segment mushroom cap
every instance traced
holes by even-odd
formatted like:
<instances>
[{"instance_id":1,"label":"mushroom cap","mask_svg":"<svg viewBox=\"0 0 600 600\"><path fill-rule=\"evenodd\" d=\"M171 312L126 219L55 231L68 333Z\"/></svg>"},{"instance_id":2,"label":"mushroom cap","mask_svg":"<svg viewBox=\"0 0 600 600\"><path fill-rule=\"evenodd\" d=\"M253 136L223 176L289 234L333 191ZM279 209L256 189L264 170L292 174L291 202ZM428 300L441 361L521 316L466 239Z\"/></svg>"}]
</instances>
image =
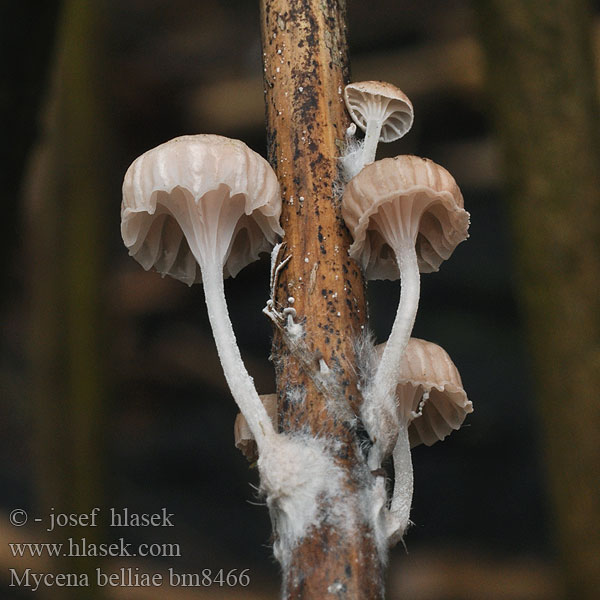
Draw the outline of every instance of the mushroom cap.
<instances>
[{"instance_id":1,"label":"mushroom cap","mask_svg":"<svg viewBox=\"0 0 600 600\"><path fill-rule=\"evenodd\" d=\"M383 142L392 142L404 136L411 128L414 116L412 103L402 91L393 85L385 82L375 81L367 81L348 84L345 88L344 95L346 106L353 121L365 132L369 118L377 118L383 121L379 140Z\"/></svg>"},{"instance_id":2,"label":"mushroom cap","mask_svg":"<svg viewBox=\"0 0 600 600\"><path fill-rule=\"evenodd\" d=\"M255 439L249 428L246 420L242 413L238 413L234 426L234 433L235 445L243 454L249 462L255 462L258 458L258 451ZM266 410L268 415L275 426L277 426L277 393L261 395L259 396Z\"/></svg>"},{"instance_id":3,"label":"mushroom cap","mask_svg":"<svg viewBox=\"0 0 600 600\"><path fill-rule=\"evenodd\" d=\"M224 277L236 275L243 267L257 259L260 253L268 250L278 235L284 235L279 223L281 201L278 180L268 162L240 141L216 135L201 134L178 137L144 153L131 164L124 178L121 214L121 231L124 242L130 253L147 270L153 267L163 275L169 275L190 285L201 281L200 260L222 260Z\"/></svg>"},{"instance_id":4,"label":"mushroom cap","mask_svg":"<svg viewBox=\"0 0 600 600\"><path fill-rule=\"evenodd\" d=\"M342 201L342 216L354 239L349 251L350 255L362 265L367 279L397 279L399 275L392 243L402 237L412 236L416 249L420 272L437 271L442 261L450 257L456 246L468 237L469 213L464 210L463 197L454 179L447 170L430 160L410 155L403 155L377 161L366 166L346 185Z\"/></svg>"},{"instance_id":5,"label":"mushroom cap","mask_svg":"<svg viewBox=\"0 0 600 600\"><path fill-rule=\"evenodd\" d=\"M428 446L442 440L454 430L459 430L467 414L473 412L472 402L468 400L458 370L444 349L438 345L418 338L410 338L400 366L400 379L396 392L399 416L409 423L409 440L412 448L422 443ZM376 347L380 357L383 352L385 344L381 344ZM429 394L428 399L421 404L424 392ZM420 408L421 414L415 417Z\"/></svg>"}]
</instances>

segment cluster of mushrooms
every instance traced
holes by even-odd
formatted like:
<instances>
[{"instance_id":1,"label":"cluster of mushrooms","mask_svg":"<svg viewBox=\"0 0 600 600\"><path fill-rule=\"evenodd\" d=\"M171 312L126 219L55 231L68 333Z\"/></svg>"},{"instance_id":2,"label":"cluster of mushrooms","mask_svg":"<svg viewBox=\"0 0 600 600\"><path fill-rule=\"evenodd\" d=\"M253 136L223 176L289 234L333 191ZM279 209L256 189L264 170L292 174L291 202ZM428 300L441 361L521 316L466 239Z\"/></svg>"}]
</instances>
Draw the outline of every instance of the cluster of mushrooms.
<instances>
[{"instance_id":1,"label":"cluster of mushrooms","mask_svg":"<svg viewBox=\"0 0 600 600\"><path fill-rule=\"evenodd\" d=\"M342 216L354 239L348 253L362 266L366 279L401 279L401 294L397 313L388 342L361 356L372 365L356 365L365 376L361 382L363 401L360 418L372 442L367 459L370 472L379 473L384 460L394 457L394 489L389 499L383 478L374 475L374 491L385 496L378 516L386 546L401 540L408 525L413 486L411 446L434 443L460 427L473 406L464 392L459 373L445 351L435 344L410 337L419 302L420 272L433 272L467 236L469 220L460 191L450 173L432 161L410 155L374 161L378 141L391 142L407 133L413 122L413 107L407 97L392 85L380 82L364 82L347 85L344 96L353 124L346 133L346 150L340 160L343 183ZM318 440L304 440L275 431L277 407L275 395L259 396L242 360L228 313L224 290L224 278L234 275L274 245L273 261L277 261L278 237L286 235L280 226L281 198L278 181L269 163L242 142L215 135L202 134L178 137L144 153L132 163L124 178L120 231L130 254L147 270L151 268L189 284L201 283L219 357L233 397L241 411L235 426L236 444L250 460L257 460L266 499L298 503L280 507L291 520L286 527L293 533L296 521L303 521L294 535L296 542L315 517L316 497L336 480L333 458L326 456ZM294 309L287 309L283 324L296 337L299 332ZM302 507L288 486L304 487ZM355 138L356 126L365 132L363 140ZM312 486L313 493L307 495L306 488Z\"/></svg>"}]
</instances>

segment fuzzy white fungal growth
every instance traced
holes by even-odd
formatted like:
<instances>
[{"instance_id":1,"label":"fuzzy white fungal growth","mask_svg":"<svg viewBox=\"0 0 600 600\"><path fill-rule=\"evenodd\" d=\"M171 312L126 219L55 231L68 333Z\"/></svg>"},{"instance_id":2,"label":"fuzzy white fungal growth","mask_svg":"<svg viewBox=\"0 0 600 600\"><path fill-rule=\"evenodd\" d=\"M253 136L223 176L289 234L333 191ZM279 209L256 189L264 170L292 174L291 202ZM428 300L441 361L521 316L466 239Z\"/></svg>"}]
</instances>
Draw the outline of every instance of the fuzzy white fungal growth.
<instances>
[{"instance_id":1,"label":"fuzzy white fungal growth","mask_svg":"<svg viewBox=\"0 0 600 600\"><path fill-rule=\"evenodd\" d=\"M276 537L273 550L276 558L282 565L285 573L293 548L311 529L324 523L337 529L344 535L351 535L365 525L370 529L382 564L387 560L388 533L393 526L389 519L385 478L372 476L366 465L358 468L363 470L358 512L353 501L344 493L344 471L334 460L342 449L339 441L316 437L307 431L291 434L279 434L263 445L258 462L261 479L261 491L266 497ZM337 418L344 419L352 429L357 426L357 419L348 407L344 412L338 400L343 395L333 369L321 358L317 360L315 353L310 351L301 338L290 350L300 360L318 388L328 400L328 411L335 411ZM253 437L242 415L238 415L235 426L236 444L251 462L257 458ZM302 385L288 388L285 396L290 405L303 405L307 391ZM277 420L276 395L261 396L273 423Z\"/></svg>"},{"instance_id":2,"label":"fuzzy white fungal growth","mask_svg":"<svg viewBox=\"0 0 600 600\"><path fill-rule=\"evenodd\" d=\"M379 468L386 454L391 452L394 445L399 427L394 393L384 399L377 394L373 386L373 382L379 362L379 356L377 352L372 334L368 330L364 330L355 342L355 352L357 364L359 368L359 386L362 392L363 400L360 410L360 416L366 431L373 444L368 457L369 469L374 470ZM385 444L381 440L388 440Z\"/></svg>"},{"instance_id":3,"label":"fuzzy white fungal growth","mask_svg":"<svg viewBox=\"0 0 600 600\"><path fill-rule=\"evenodd\" d=\"M334 448L325 440L306 434L285 435L281 434L274 441L267 454L259 458L258 465L261 475L261 491L265 494L276 536L273 549L275 556L286 572L293 549L312 529L325 523L341 532L345 536L354 535L362 526L367 525L371 532L382 564L386 564L387 558L389 525L387 511L387 500L384 477L377 477L362 488L358 514L354 509L353 504L344 491L344 471L333 459Z\"/></svg>"},{"instance_id":4,"label":"fuzzy white fungal growth","mask_svg":"<svg viewBox=\"0 0 600 600\"><path fill-rule=\"evenodd\" d=\"M375 541L379 557L384 566L387 562L389 543L390 517L388 507L388 500L385 477L377 475L374 479L374 484L370 487L364 488L362 504L366 512L366 519L370 524L375 537Z\"/></svg>"},{"instance_id":5,"label":"fuzzy white fungal growth","mask_svg":"<svg viewBox=\"0 0 600 600\"><path fill-rule=\"evenodd\" d=\"M363 168L363 140L355 138L356 126L354 123L346 130L345 140L342 153L339 159L341 167L342 179L344 183L348 182Z\"/></svg>"},{"instance_id":6,"label":"fuzzy white fungal growth","mask_svg":"<svg viewBox=\"0 0 600 600\"><path fill-rule=\"evenodd\" d=\"M289 341L292 346L297 346L299 342L302 338L304 334L304 327L299 323L295 323L291 315L289 315L285 329L286 334Z\"/></svg>"},{"instance_id":7,"label":"fuzzy white fungal growth","mask_svg":"<svg viewBox=\"0 0 600 600\"><path fill-rule=\"evenodd\" d=\"M261 477L261 490L265 496L277 537L273 549L275 557L285 569L288 564L293 549L312 527L317 526L323 515L319 513L319 504L325 503L333 507L343 502L343 470L335 462L324 441L306 434L285 435L281 434L272 440L259 457L258 464ZM344 525L343 515L335 510L326 516L332 525L340 527Z\"/></svg>"},{"instance_id":8,"label":"fuzzy white fungal growth","mask_svg":"<svg viewBox=\"0 0 600 600\"><path fill-rule=\"evenodd\" d=\"M396 408L395 396L391 393L385 396L380 395L371 383L363 392L363 402L360 413L365 427L373 443L368 459L368 465L373 470L380 468L382 463L391 453L395 445L399 429L399 423Z\"/></svg>"},{"instance_id":9,"label":"fuzzy white fungal growth","mask_svg":"<svg viewBox=\"0 0 600 600\"><path fill-rule=\"evenodd\" d=\"M321 358L319 361L319 368L320 372L322 375L326 375L330 373L330 370L325 361Z\"/></svg>"}]
</instances>

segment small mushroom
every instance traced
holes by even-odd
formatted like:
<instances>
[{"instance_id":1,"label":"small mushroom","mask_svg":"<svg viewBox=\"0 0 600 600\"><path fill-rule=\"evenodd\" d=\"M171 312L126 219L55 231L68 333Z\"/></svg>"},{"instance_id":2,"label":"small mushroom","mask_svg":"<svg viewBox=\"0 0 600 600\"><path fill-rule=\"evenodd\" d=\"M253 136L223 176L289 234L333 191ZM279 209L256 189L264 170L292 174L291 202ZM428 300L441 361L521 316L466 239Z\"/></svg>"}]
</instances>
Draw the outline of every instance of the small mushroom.
<instances>
[{"instance_id":1,"label":"small mushroom","mask_svg":"<svg viewBox=\"0 0 600 600\"><path fill-rule=\"evenodd\" d=\"M360 171L364 165L371 163L375 160L378 141L391 142L403 137L411 128L414 116L412 104L408 98L401 90L389 83L377 81L367 81L348 84L344 91L344 97L347 108L352 119L365 133L364 143L360 160L354 169L356 173Z\"/></svg>"},{"instance_id":2,"label":"small mushroom","mask_svg":"<svg viewBox=\"0 0 600 600\"><path fill-rule=\"evenodd\" d=\"M366 403L375 411L392 414L394 391L397 387L400 362L413 328L419 302L420 272L429 272L437 270L442 261L448 258L459 243L468 237L469 214L464 210L462 195L454 179L446 170L432 161L414 156L400 156L381 160L367 166L346 185L342 201L342 215L354 239L349 251L350 255L361 264L367 279L400 277L401 283L400 301L391 333L371 384L363 394ZM377 443L383 459L390 451L395 427L393 423L386 431L380 431Z\"/></svg>"},{"instance_id":3,"label":"small mushroom","mask_svg":"<svg viewBox=\"0 0 600 600\"><path fill-rule=\"evenodd\" d=\"M266 437L274 433L274 429L241 358L227 309L223 277L234 276L247 264L257 259L260 252L268 250L278 235L284 234L279 223L281 203L278 181L270 165L242 142L215 135L190 135L176 138L146 152L132 163L124 177L121 216L121 229L123 240L131 255L147 270L153 267L163 275L170 275L189 284L203 282L209 318L223 370L232 394L260 447Z\"/></svg>"},{"instance_id":4,"label":"small mushroom","mask_svg":"<svg viewBox=\"0 0 600 600\"><path fill-rule=\"evenodd\" d=\"M438 441L442 440L454 430L459 430L467 415L473 411L472 403L467 398L458 370L444 349L438 345L416 338L410 338L405 353L400 364L396 398L399 423L398 435L393 452L394 470L394 489L389 511L389 541L392 546L401 539L408 525L413 491L413 473L410 449L422 443L429 446ZM378 356L383 355L385 343L377 347Z\"/></svg>"}]
</instances>

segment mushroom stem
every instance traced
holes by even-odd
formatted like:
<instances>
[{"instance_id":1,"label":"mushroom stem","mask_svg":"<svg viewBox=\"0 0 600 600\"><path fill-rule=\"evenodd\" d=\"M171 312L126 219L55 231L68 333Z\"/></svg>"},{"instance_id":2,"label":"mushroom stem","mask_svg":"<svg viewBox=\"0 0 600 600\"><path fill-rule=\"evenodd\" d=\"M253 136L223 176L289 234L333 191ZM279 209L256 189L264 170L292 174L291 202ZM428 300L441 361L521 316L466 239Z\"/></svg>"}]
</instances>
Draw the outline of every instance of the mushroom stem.
<instances>
[{"instance_id":1,"label":"mushroom stem","mask_svg":"<svg viewBox=\"0 0 600 600\"><path fill-rule=\"evenodd\" d=\"M225 377L233 397L246 421L256 441L260 455L268 440L273 438L276 434L267 412L256 391L252 378L248 373L241 357L229 315L224 291L223 268L219 261L204 260L200 263L208 315L219 357Z\"/></svg>"},{"instance_id":2,"label":"mushroom stem","mask_svg":"<svg viewBox=\"0 0 600 600\"><path fill-rule=\"evenodd\" d=\"M401 286L400 300L394 323L375 375L373 383L373 387L378 398L394 398L399 378L401 360L411 335L417 313L420 291L420 274L414 242L409 237L408 240L394 245L394 250L400 274Z\"/></svg>"},{"instance_id":3,"label":"mushroom stem","mask_svg":"<svg viewBox=\"0 0 600 600\"><path fill-rule=\"evenodd\" d=\"M367 121L364 142L362 150L361 163L359 170L366 165L375 162L376 152L383 123L383 118L380 117L376 118L371 118Z\"/></svg>"},{"instance_id":4,"label":"mushroom stem","mask_svg":"<svg viewBox=\"0 0 600 600\"><path fill-rule=\"evenodd\" d=\"M408 432L408 423L402 419L399 427L398 436L393 452L394 474L394 489L388 515L388 542L393 546L402 538L408 526L413 493L413 470Z\"/></svg>"}]
</instances>

